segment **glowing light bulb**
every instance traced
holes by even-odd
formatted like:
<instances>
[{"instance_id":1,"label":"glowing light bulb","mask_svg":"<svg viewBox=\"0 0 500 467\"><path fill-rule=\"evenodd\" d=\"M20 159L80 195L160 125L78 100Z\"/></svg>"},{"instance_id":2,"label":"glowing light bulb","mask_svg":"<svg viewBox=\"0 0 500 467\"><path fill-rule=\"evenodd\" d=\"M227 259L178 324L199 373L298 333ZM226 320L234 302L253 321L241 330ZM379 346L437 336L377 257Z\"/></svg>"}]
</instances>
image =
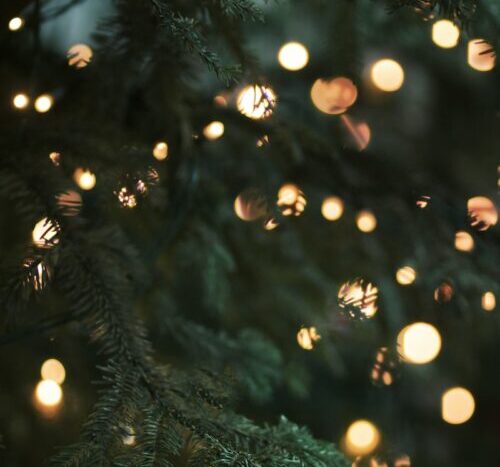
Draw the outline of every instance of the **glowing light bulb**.
<instances>
[{"instance_id":1,"label":"glowing light bulb","mask_svg":"<svg viewBox=\"0 0 500 467\"><path fill-rule=\"evenodd\" d=\"M369 233L376 229L377 221L375 216L372 212L367 210L363 210L358 213L356 217L356 224L359 230L365 233Z\"/></svg>"},{"instance_id":2,"label":"glowing light bulb","mask_svg":"<svg viewBox=\"0 0 500 467\"><path fill-rule=\"evenodd\" d=\"M409 285L413 283L415 281L416 277L416 272L412 267L408 266L405 266L397 270L396 275L396 279L399 284L404 285Z\"/></svg>"},{"instance_id":3,"label":"glowing light bulb","mask_svg":"<svg viewBox=\"0 0 500 467\"><path fill-rule=\"evenodd\" d=\"M218 121L213 121L204 128L203 131L204 136L209 140L214 140L220 138L224 133L224 125L222 122Z\"/></svg>"},{"instance_id":4,"label":"glowing light bulb","mask_svg":"<svg viewBox=\"0 0 500 467\"><path fill-rule=\"evenodd\" d=\"M8 27L10 31L16 31L20 30L23 26L24 25L24 21L23 18L19 17L15 17L11 19L8 24Z\"/></svg>"},{"instance_id":5,"label":"glowing light bulb","mask_svg":"<svg viewBox=\"0 0 500 467\"><path fill-rule=\"evenodd\" d=\"M349 454L354 455L366 455L373 451L378 445L380 441L380 433L376 426L371 422L367 420L357 420L348 427L345 437L345 446Z\"/></svg>"},{"instance_id":6,"label":"glowing light bulb","mask_svg":"<svg viewBox=\"0 0 500 467\"><path fill-rule=\"evenodd\" d=\"M236 214L241 220L248 221L253 221L263 216L267 213L267 202L265 196L257 189L250 188L244 191L237 196L234 202L234 210Z\"/></svg>"},{"instance_id":7,"label":"glowing light bulb","mask_svg":"<svg viewBox=\"0 0 500 467\"><path fill-rule=\"evenodd\" d=\"M455 248L460 251L467 252L471 252L474 248L474 240L472 236L468 232L464 231L458 231L455 235Z\"/></svg>"},{"instance_id":8,"label":"glowing light bulb","mask_svg":"<svg viewBox=\"0 0 500 467\"><path fill-rule=\"evenodd\" d=\"M276 96L274 92L270 87L253 84L245 87L239 94L237 100L237 107L240 113L249 118L254 119L263 119L271 116L276 105Z\"/></svg>"},{"instance_id":9,"label":"glowing light bulb","mask_svg":"<svg viewBox=\"0 0 500 467\"><path fill-rule=\"evenodd\" d=\"M93 56L93 51L88 45L84 44L75 44L67 51L68 64L73 67L79 69L83 68L87 66L91 60Z\"/></svg>"},{"instance_id":10,"label":"glowing light bulb","mask_svg":"<svg viewBox=\"0 0 500 467\"><path fill-rule=\"evenodd\" d=\"M300 216L304 211L307 204L307 201L303 192L297 185L291 184L285 184L279 189L278 194L277 206L278 206L284 216Z\"/></svg>"},{"instance_id":11,"label":"glowing light bulb","mask_svg":"<svg viewBox=\"0 0 500 467\"><path fill-rule=\"evenodd\" d=\"M65 369L62 363L56 359L47 359L41 367L41 376L43 380L52 380L58 384L62 384L65 380L66 374Z\"/></svg>"},{"instance_id":12,"label":"glowing light bulb","mask_svg":"<svg viewBox=\"0 0 500 467\"><path fill-rule=\"evenodd\" d=\"M168 156L168 145L166 142L162 141L157 143L156 144L153 149L153 155L158 161L165 160Z\"/></svg>"},{"instance_id":13,"label":"glowing light bulb","mask_svg":"<svg viewBox=\"0 0 500 467\"><path fill-rule=\"evenodd\" d=\"M484 231L495 225L498 221L498 212L493 202L489 198L482 196L477 196L469 199L467 203L468 216L472 227L476 228L477 230Z\"/></svg>"},{"instance_id":14,"label":"glowing light bulb","mask_svg":"<svg viewBox=\"0 0 500 467\"><path fill-rule=\"evenodd\" d=\"M371 72L370 73L372 81L377 88L386 92L394 92L400 89L404 81L404 71L401 65L397 61L390 59L381 59L374 64L371 68Z\"/></svg>"},{"instance_id":15,"label":"glowing light bulb","mask_svg":"<svg viewBox=\"0 0 500 467\"><path fill-rule=\"evenodd\" d=\"M334 221L340 219L343 213L344 209L344 204L341 198L333 196L324 199L322 204L321 211L324 218L330 221Z\"/></svg>"},{"instance_id":16,"label":"glowing light bulb","mask_svg":"<svg viewBox=\"0 0 500 467\"><path fill-rule=\"evenodd\" d=\"M338 77L331 80L327 80L319 79L314 82L311 88L310 93L311 100L316 108L322 112L327 114L334 115L340 114L344 112L355 103L358 93L357 88L350 79L343 77Z\"/></svg>"},{"instance_id":17,"label":"glowing light bulb","mask_svg":"<svg viewBox=\"0 0 500 467\"><path fill-rule=\"evenodd\" d=\"M44 248L51 248L59 243L59 238L57 238L59 227L57 223L46 217L37 222L32 232L32 237L33 243L39 247Z\"/></svg>"},{"instance_id":18,"label":"glowing light bulb","mask_svg":"<svg viewBox=\"0 0 500 467\"><path fill-rule=\"evenodd\" d=\"M321 336L317 332L316 327L310 327L308 328L304 327L299 330L297 334L297 341L299 346L305 350L313 350L315 343L321 339Z\"/></svg>"},{"instance_id":19,"label":"glowing light bulb","mask_svg":"<svg viewBox=\"0 0 500 467\"><path fill-rule=\"evenodd\" d=\"M458 43L460 32L459 28L452 22L448 20L439 20L433 24L432 31L432 39L434 43L438 46L442 48L451 48L455 47Z\"/></svg>"},{"instance_id":20,"label":"glowing light bulb","mask_svg":"<svg viewBox=\"0 0 500 467\"><path fill-rule=\"evenodd\" d=\"M491 311L495 309L496 305L496 298L494 293L490 291L483 293L481 300L481 305L483 309L487 311Z\"/></svg>"},{"instance_id":21,"label":"glowing light bulb","mask_svg":"<svg viewBox=\"0 0 500 467\"><path fill-rule=\"evenodd\" d=\"M18 109L25 109L29 104L29 99L27 95L22 93L18 93L20 94L15 95L12 102L14 107Z\"/></svg>"},{"instance_id":22,"label":"glowing light bulb","mask_svg":"<svg viewBox=\"0 0 500 467\"><path fill-rule=\"evenodd\" d=\"M81 168L77 168L74 172L73 177L78 186L82 189L87 191L93 189L96 183L96 178L95 174L88 170L85 170Z\"/></svg>"},{"instance_id":23,"label":"glowing light bulb","mask_svg":"<svg viewBox=\"0 0 500 467\"><path fill-rule=\"evenodd\" d=\"M430 362L436 358L441 349L441 336L435 327L430 324L422 322L418 322L407 326L401 330L397 338L398 350L401 356L406 362L414 364L425 364Z\"/></svg>"},{"instance_id":24,"label":"glowing light bulb","mask_svg":"<svg viewBox=\"0 0 500 467\"><path fill-rule=\"evenodd\" d=\"M442 416L443 420L450 424L462 424L468 421L474 413L475 409L475 401L471 392L463 387L454 387L443 393L441 402Z\"/></svg>"},{"instance_id":25,"label":"glowing light bulb","mask_svg":"<svg viewBox=\"0 0 500 467\"><path fill-rule=\"evenodd\" d=\"M484 72L491 71L495 67L496 61L495 55L491 45L482 39L473 39L468 42L468 63L470 67L478 71Z\"/></svg>"},{"instance_id":26,"label":"glowing light bulb","mask_svg":"<svg viewBox=\"0 0 500 467\"><path fill-rule=\"evenodd\" d=\"M39 382L36 387L35 391L35 395L37 400L42 406L51 407L58 405L61 402L63 394L60 385L56 382L50 379L46 379Z\"/></svg>"},{"instance_id":27,"label":"glowing light bulb","mask_svg":"<svg viewBox=\"0 0 500 467\"><path fill-rule=\"evenodd\" d=\"M53 98L51 95L47 94L43 94L39 96L38 96L34 104L35 110L40 113L44 113L48 112L51 108L53 104Z\"/></svg>"},{"instance_id":28,"label":"glowing light bulb","mask_svg":"<svg viewBox=\"0 0 500 467\"><path fill-rule=\"evenodd\" d=\"M309 54L307 48L302 44L298 42L290 42L283 45L280 49L278 55L278 60L281 66L286 69L290 71L296 71L304 68L307 64L309 60Z\"/></svg>"}]
</instances>

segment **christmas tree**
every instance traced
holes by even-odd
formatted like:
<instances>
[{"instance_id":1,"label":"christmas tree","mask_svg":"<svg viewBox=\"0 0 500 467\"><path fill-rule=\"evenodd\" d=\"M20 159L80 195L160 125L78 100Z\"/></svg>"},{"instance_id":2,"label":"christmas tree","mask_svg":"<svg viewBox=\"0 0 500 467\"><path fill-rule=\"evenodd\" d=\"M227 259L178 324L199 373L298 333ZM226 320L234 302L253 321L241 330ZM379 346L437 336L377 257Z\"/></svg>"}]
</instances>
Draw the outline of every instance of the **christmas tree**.
<instances>
[{"instance_id":1,"label":"christmas tree","mask_svg":"<svg viewBox=\"0 0 500 467\"><path fill-rule=\"evenodd\" d=\"M276 2L256 0L13 0L2 8L1 138L0 191L2 274L0 421L1 466L74 466L409 467L498 465L498 328L495 297L500 293L500 251L497 208L500 179L498 122L499 78L494 59L500 28L500 3L496 0L303 0Z\"/></svg>"}]
</instances>

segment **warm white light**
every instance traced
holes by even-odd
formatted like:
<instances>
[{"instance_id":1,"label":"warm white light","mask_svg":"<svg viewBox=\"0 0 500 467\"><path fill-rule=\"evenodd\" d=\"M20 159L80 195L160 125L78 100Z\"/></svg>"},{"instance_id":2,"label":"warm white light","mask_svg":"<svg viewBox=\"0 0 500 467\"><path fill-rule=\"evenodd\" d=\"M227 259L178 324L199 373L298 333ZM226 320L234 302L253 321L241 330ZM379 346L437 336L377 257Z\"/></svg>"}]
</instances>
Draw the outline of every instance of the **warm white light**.
<instances>
[{"instance_id":1,"label":"warm white light","mask_svg":"<svg viewBox=\"0 0 500 467\"><path fill-rule=\"evenodd\" d=\"M65 369L62 363L56 359L47 359L43 364L41 368L41 376L43 380L52 380L58 384L62 384L65 380L66 374Z\"/></svg>"},{"instance_id":2,"label":"warm white light","mask_svg":"<svg viewBox=\"0 0 500 467\"><path fill-rule=\"evenodd\" d=\"M8 24L9 30L13 31L17 31L22 28L24 24L24 20L20 17L15 17L11 19Z\"/></svg>"},{"instance_id":3,"label":"warm white light","mask_svg":"<svg viewBox=\"0 0 500 467\"><path fill-rule=\"evenodd\" d=\"M222 122L218 121L213 121L204 128L203 131L204 136L209 140L214 140L220 138L224 133L224 125Z\"/></svg>"},{"instance_id":4,"label":"warm white light","mask_svg":"<svg viewBox=\"0 0 500 467\"><path fill-rule=\"evenodd\" d=\"M36 387L35 394L37 401L44 406L51 407L58 405L62 399L62 390L58 383L50 379L46 379L39 382Z\"/></svg>"},{"instance_id":5,"label":"warm white light","mask_svg":"<svg viewBox=\"0 0 500 467\"><path fill-rule=\"evenodd\" d=\"M448 20L443 20L438 21L433 24L432 31L432 39L435 44L442 48L451 48L455 47L458 43L460 32L459 28L452 22Z\"/></svg>"},{"instance_id":6,"label":"warm white light","mask_svg":"<svg viewBox=\"0 0 500 467\"><path fill-rule=\"evenodd\" d=\"M316 328L312 327L306 328L304 327L299 330L297 334L297 341L300 347L306 350L312 350L316 342L322 338L317 332Z\"/></svg>"},{"instance_id":7,"label":"warm white light","mask_svg":"<svg viewBox=\"0 0 500 467\"><path fill-rule=\"evenodd\" d=\"M303 212L307 204L307 201L303 192L297 185L291 184L285 184L279 189L278 194L277 206L278 206L284 216L300 216Z\"/></svg>"},{"instance_id":8,"label":"warm white light","mask_svg":"<svg viewBox=\"0 0 500 467\"><path fill-rule=\"evenodd\" d=\"M34 244L40 247L45 248L50 248L59 243L59 238L56 237L58 233L58 226L56 222L50 220L46 217L37 222L32 232L32 239Z\"/></svg>"},{"instance_id":9,"label":"warm white light","mask_svg":"<svg viewBox=\"0 0 500 467\"><path fill-rule=\"evenodd\" d=\"M166 142L162 141L157 143L156 144L153 149L153 155L156 159L161 161L162 160L166 159L168 156L168 145Z\"/></svg>"},{"instance_id":10,"label":"warm white light","mask_svg":"<svg viewBox=\"0 0 500 467\"><path fill-rule=\"evenodd\" d=\"M236 214L241 220L248 221L253 221L265 215L267 211L267 203L265 197L257 189L248 189L239 194L235 199L234 204L234 210Z\"/></svg>"},{"instance_id":11,"label":"warm white light","mask_svg":"<svg viewBox=\"0 0 500 467\"><path fill-rule=\"evenodd\" d=\"M40 113L44 113L48 112L51 108L53 104L53 98L51 95L47 94L41 94L35 101L34 106L36 111Z\"/></svg>"},{"instance_id":12,"label":"warm white light","mask_svg":"<svg viewBox=\"0 0 500 467\"><path fill-rule=\"evenodd\" d=\"M313 84L310 91L310 97L315 107L322 112L332 115L340 114L346 111L348 107L352 106L356 100L358 93L357 88L350 79L343 77L338 77L330 80L317 79Z\"/></svg>"},{"instance_id":13,"label":"warm white light","mask_svg":"<svg viewBox=\"0 0 500 467\"><path fill-rule=\"evenodd\" d=\"M415 281L416 277L416 272L412 267L408 266L405 266L397 270L396 275L396 279L399 284L403 285L407 285L411 284Z\"/></svg>"},{"instance_id":14,"label":"warm white light","mask_svg":"<svg viewBox=\"0 0 500 467\"><path fill-rule=\"evenodd\" d=\"M68 64L78 69L86 67L92 59L93 53L92 49L88 45L84 44L75 44L67 51Z\"/></svg>"},{"instance_id":15,"label":"warm white light","mask_svg":"<svg viewBox=\"0 0 500 467\"><path fill-rule=\"evenodd\" d=\"M87 191L93 189L96 183L96 178L95 174L88 170L85 170L81 168L77 168L74 173L73 177L78 186L82 189Z\"/></svg>"},{"instance_id":16,"label":"warm white light","mask_svg":"<svg viewBox=\"0 0 500 467\"><path fill-rule=\"evenodd\" d=\"M491 45L482 39L473 39L468 42L468 63L470 67L478 71L488 71L492 70L495 66L496 60L494 52Z\"/></svg>"},{"instance_id":17,"label":"warm white light","mask_svg":"<svg viewBox=\"0 0 500 467\"><path fill-rule=\"evenodd\" d=\"M481 305L484 310L488 311L492 311L496 306L496 298L494 293L490 291L483 293L481 300Z\"/></svg>"},{"instance_id":18,"label":"warm white light","mask_svg":"<svg viewBox=\"0 0 500 467\"><path fill-rule=\"evenodd\" d=\"M278 55L278 60L281 66L286 69L292 71L296 71L301 69L305 67L309 60L309 54L307 48L302 44L298 42L290 42L283 45L280 49Z\"/></svg>"},{"instance_id":19,"label":"warm white light","mask_svg":"<svg viewBox=\"0 0 500 467\"><path fill-rule=\"evenodd\" d=\"M247 86L239 93L237 100L237 107L240 113L251 119L263 119L269 117L273 112L276 102L276 96L273 90L269 87L255 84Z\"/></svg>"},{"instance_id":20,"label":"warm white light","mask_svg":"<svg viewBox=\"0 0 500 467\"><path fill-rule=\"evenodd\" d=\"M356 217L356 224L359 230L365 233L371 232L375 229L377 225L377 221L375 215L371 211L365 210L359 212Z\"/></svg>"},{"instance_id":21,"label":"warm white light","mask_svg":"<svg viewBox=\"0 0 500 467\"><path fill-rule=\"evenodd\" d=\"M344 311L347 316L353 319L367 319L371 318L377 313L378 309L377 301L378 297L378 288L370 282L366 282L362 279L357 279L352 282L349 281L341 285L341 286L338 292L338 304Z\"/></svg>"},{"instance_id":22,"label":"warm white light","mask_svg":"<svg viewBox=\"0 0 500 467\"><path fill-rule=\"evenodd\" d=\"M455 235L455 248L460 251L467 252L471 252L474 248L474 240L472 236L468 232L464 231L458 231Z\"/></svg>"},{"instance_id":23,"label":"warm white light","mask_svg":"<svg viewBox=\"0 0 500 467\"><path fill-rule=\"evenodd\" d=\"M397 61L390 59L381 59L374 64L371 69L371 77L372 81L376 87L383 91L390 92L394 92L400 89L404 81L404 72L402 66Z\"/></svg>"},{"instance_id":24,"label":"warm white light","mask_svg":"<svg viewBox=\"0 0 500 467\"><path fill-rule=\"evenodd\" d=\"M25 109L29 104L29 99L27 95L22 93L15 95L12 102L13 102L14 107L18 109Z\"/></svg>"},{"instance_id":25,"label":"warm white light","mask_svg":"<svg viewBox=\"0 0 500 467\"><path fill-rule=\"evenodd\" d=\"M466 422L473 416L475 409L475 402L472 393L468 390L462 387L454 387L443 393L441 406L442 410L442 417L445 422L452 424L461 424Z\"/></svg>"},{"instance_id":26,"label":"warm white light","mask_svg":"<svg viewBox=\"0 0 500 467\"><path fill-rule=\"evenodd\" d=\"M60 161L61 155L59 152L51 152L49 155L49 157L52 162L55 166L59 166L60 165Z\"/></svg>"},{"instance_id":27,"label":"warm white light","mask_svg":"<svg viewBox=\"0 0 500 467\"><path fill-rule=\"evenodd\" d=\"M400 332L397 339L398 346L398 350L402 358L409 363L418 364L423 364L428 363L435 359L439 353L441 348L441 336L435 327L430 324L422 322L417 322L403 328Z\"/></svg>"},{"instance_id":28,"label":"warm white light","mask_svg":"<svg viewBox=\"0 0 500 467\"><path fill-rule=\"evenodd\" d=\"M468 214L472 227L476 228L477 230L484 231L495 225L498 221L498 212L493 202L489 198L482 196L476 196L468 199L467 206Z\"/></svg>"},{"instance_id":29,"label":"warm white light","mask_svg":"<svg viewBox=\"0 0 500 467\"><path fill-rule=\"evenodd\" d=\"M380 441L380 434L376 426L371 422L367 420L357 420L351 424L347 430L345 437L345 443L348 453L352 455L366 455L373 451L378 445Z\"/></svg>"},{"instance_id":30,"label":"warm white light","mask_svg":"<svg viewBox=\"0 0 500 467\"><path fill-rule=\"evenodd\" d=\"M340 219L343 213L344 209L344 205L342 199L332 196L324 199L322 204L321 211L324 218L330 221L334 221Z\"/></svg>"}]
</instances>

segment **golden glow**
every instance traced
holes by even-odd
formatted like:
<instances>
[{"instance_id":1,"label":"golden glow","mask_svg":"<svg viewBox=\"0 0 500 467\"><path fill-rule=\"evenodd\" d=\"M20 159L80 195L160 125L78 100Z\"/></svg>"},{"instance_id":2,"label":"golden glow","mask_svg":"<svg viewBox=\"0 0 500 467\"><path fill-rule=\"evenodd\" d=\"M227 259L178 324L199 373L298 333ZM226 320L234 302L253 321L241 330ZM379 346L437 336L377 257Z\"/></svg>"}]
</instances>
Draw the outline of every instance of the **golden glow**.
<instances>
[{"instance_id":1,"label":"golden glow","mask_svg":"<svg viewBox=\"0 0 500 467\"><path fill-rule=\"evenodd\" d=\"M43 364L41 368L41 376L43 380L52 380L58 384L62 384L65 380L66 374L65 369L62 363L56 359L47 359Z\"/></svg>"},{"instance_id":2,"label":"golden glow","mask_svg":"<svg viewBox=\"0 0 500 467\"><path fill-rule=\"evenodd\" d=\"M8 26L9 30L13 31L17 31L21 29L22 28L24 24L24 20L20 17L14 17L9 21Z\"/></svg>"},{"instance_id":3,"label":"golden glow","mask_svg":"<svg viewBox=\"0 0 500 467\"><path fill-rule=\"evenodd\" d=\"M482 39L473 39L468 42L468 63L470 67L478 71L484 72L492 70L495 66L496 60L491 44L487 43Z\"/></svg>"},{"instance_id":4,"label":"golden glow","mask_svg":"<svg viewBox=\"0 0 500 467\"><path fill-rule=\"evenodd\" d=\"M285 216L300 216L303 212L307 204L307 201L304 194L297 185L291 184L285 184L279 189L278 196L277 205L281 210L282 214Z\"/></svg>"},{"instance_id":5,"label":"golden glow","mask_svg":"<svg viewBox=\"0 0 500 467\"><path fill-rule=\"evenodd\" d=\"M214 140L220 138L224 133L224 125L222 122L218 121L214 121L210 123L203 129L203 133L205 137L209 140Z\"/></svg>"},{"instance_id":6,"label":"golden glow","mask_svg":"<svg viewBox=\"0 0 500 467\"><path fill-rule=\"evenodd\" d=\"M116 194L120 203L123 207L132 208L136 207L137 203L137 198L134 193L133 193L126 187L122 187Z\"/></svg>"},{"instance_id":7,"label":"golden glow","mask_svg":"<svg viewBox=\"0 0 500 467\"><path fill-rule=\"evenodd\" d=\"M239 194L234 201L234 210L236 214L241 220L248 221L253 221L265 215L267 211L267 203L265 198L257 189L248 189Z\"/></svg>"},{"instance_id":8,"label":"golden glow","mask_svg":"<svg viewBox=\"0 0 500 467\"><path fill-rule=\"evenodd\" d=\"M48 112L51 108L53 104L53 98L51 95L47 94L43 94L36 98L34 105L36 111L40 113L44 113Z\"/></svg>"},{"instance_id":9,"label":"golden glow","mask_svg":"<svg viewBox=\"0 0 500 467\"><path fill-rule=\"evenodd\" d=\"M471 252L474 248L474 240L472 236L468 232L464 231L458 231L455 235L455 248L460 251L467 252Z\"/></svg>"},{"instance_id":10,"label":"golden glow","mask_svg":"<svg viewBox=\"0 0 500 467\"><path fill-rule=\"evenodd\" d=\"M396 279L399 284L403 285L407 285L411 284L415 281L416 277L416 272L412 267L408 266L405 266L397 270L396 275Z\"/></svg>"},{"instance_id":11,"label":"golden glow","mask_svg":"<svg viewBox=\"0 0 500 467\"><path fill-rule=\"evenodd\" d=\"M290 42L283 45L280 49L278 55L278 60L281 66L286 69L292 71L296 71L304 68L307 64L309 60L309 54L307 48L302 44L298 42Z\"/></svg>"},{"instance_id":12,"label":"golden glow","mask_svg":"<svg viewBox=\"0 0 500 467\"><path fill-rule=\"evenodd\" d=\"M460 35L460 31L458 27L452 22L448 20L439 20L433 24L432 31L432 39L434 43L438 46L442 48L452 48L456 46L458 42Z\"/></svg>"},{"instance_id":13,"label":"golden glow","mask_svg":"<svg viewBox=\"0 0 500 467\"><path fill-rule=\"evenodd\" d=\"M491 311L495 309L496 305L496 298L494 293L490 291L483 293L481 300L481 305L483 309L487 311Z\"/></svg>"},{"instance_id":14,"label":"golden glow","mask_svg":"<svg viewBox=\"0 0 500 467\"><path fill-rule=\"evenodd\" d=\"M356 217L356 224L359 230L365 233L369 233L376 229L377 221L375 215L371 211L367 210L363 210L358 213Z\"/></svg>"},{"instance_id":15,"label":"golden glow","mask_svg":"<svg viewBox=\"0 0 500 467\"><path fill-rule=\"evenodd\" d=\"M56 152L51 152L49 155L49 157L52 162L55 166L59 166L60 162L60 153Z\"/></svg>"},{"instance_id":16,"label":"golden glow","mask_svg":"<svg viewBox=\"0 0 500 467\"><path fill-rule=\"evenodd\" d=\"M475 196L477 197L470 198L467 203L468 215L471 222L471 226L481 231L484 231L495 225L498 221L498 212L493 202L489 198L481 196Z\"/></svg>"},{"instance_id":17,"label":"golden glow","mask_svg":"<svg viewBox=\"0 0 500 467\"><path fill-rule=\"evenodd\" d=\"M331 196L324 199L322 204L321 211L324 218L330 221L334 221L340 219L343 213L344 209L344 203L339 197Z\"/></svg>"},{"instance_id":18,"label":"golden glow","mask_svg":"<svg viewBox=\"0 0 500 467\"><path fill-rule=\"evenodd\" d=\"M312 101L315 107L322 112L333 115L340 114L346 111L356 101L358 93L357 89L353 82L349 79L344 77L340 77L330 80L326 80L320 79L316 80L311 88L310 95Z\"/></svg>"},{"instance_id":19,"label":"golden glow","mask_svg":"<svg viewBox=\"0 0 500 467\"><path fill-rule=\"evenodd\" d=\"M61 402L63 394L60 385L56 382L50 379L46 379L39 382L36 387L35 394L36 399L42 406L51 407L58 405Z\"/></svg>"},{"instance_id":20,"label":"golden glow","mask_svg":"<svg viewBox=\"0 0 500 467\"><path fill-rule=\"evenodd\" d=\"M400 89L404 81L404 71L400 64L396 61L391 59L381 59L372 65L370 74L373 84L379 89L386 92L394 92Z\"/></svg>"},{"instance_id":21,"label":"golden glow","mask_svg":"<svg viewBox=\"0 0 500 467\"><path fill-rule=\"evenodd\" d=\"M352 282L345 282L340 288L338 294L338 300L339 306L345 310L349 317L354 318L371 318L377 313L378 309L377 303L378 293L378 288L371 283L367 283L362 279L358 279Z\"/></svg>"},{"instance_id":22,"label":"golden glow","mask_svg":"<svg viewBox=\"0 0 500 467\"><path fill-rule=\"evenodd\" d=\"M398 346L398 350L401 356L406 362L414 364L425 364L430 362L436 358L441 349L441 337L437 329L430 324L422 322L417 322L403 328L400 332L397 339Z\"/></svg>"},{"instance_id":23,"label":"golden glow","mask_svg":"<svg viewBox=\"0 0 500 467\"><path fill-rule=\"evenodd\" d=\"M93 53L92 49L88 45L84 44L75 44L68 50L67 55L69 65L79 69L86 67L92 59Z\"/></svg>"},{"instance_id":24,"label":"golden glow","mask_svg":"<svg viewBox=\"0 0 500 467\"><path fill-rule=\"evenodd\" d=\"M39 247L46 248L50 248L54 246L59 243L59 238L56 237L58 233L59 228L57 223L45 217L38 222L35 226L32 232L32 237L33 243Z\"/></svg>"},{"instance_id":25,"label":"golden glow","mask_svg":"<svg viewBox=\"0 0 500 467\"><path fill-rule=\"evenodd\" d=\"M93 189L96 183L96 178L95 174L88 170L85 170L81 168L77 168L74 172L73 177L78 186L82 189L87 191Z\"/></svg>"},{"instance_id":26,"label":"golden glow","mask_svg":"<svg viewBox=\"0 0 500 467\"><path fill-rule=\"evenodd\" d=\"M263 119L271 116L276 105L276 96L274 92L270 87L255 84L244 87L237 97L237 108L241 114L252 119Z\"/></svg>"},{"instance_id":27,"label":"golden glow","mask_svg":"<svg viewBox=\"0 0 500 467\"><path fill-rule=\"evenodd\" d=\"M153 149L153 155L158 161L165 160L168 156L168 145L166 142L162 141L157 143L156 144Z\"/></svg>"},{"instance_id":28,"label":"golden glow","mask_svg":"<svg viewBox=\"0 0 500 467\"><path fill-rule=\"evenodd\" d=\"M343 127L347 133L348 137L347 143L354 148L359 151L363 151L369 145L371 138L371 130L368 124L362 121L358 121L346 115L342 115L341 120Z\"/></svg>"},{"instance_id":29,"label":"golden glow","mask_svg":"<svg viewBox=\"0 0 500 467\"><path fill-rule=\"evenodd\" d=\"M15 95L12 102L13 102L13 106L18 109L25 109L29 104L29 99L27 95L22 93L18 93L20 94Z\"/></svg>"},{"instance_id":30,"label":"golden glow","mask_svg":"<svg viewBox=\"0 0 500 467\"><path fill-rule=\"evenodd\" d=\"M367 420L357 420L350 425L347 430L345 436L345 444L347 452L352 455L366 455L373 451L378 445L380 441L380 434L376 426L371 422Z\"/></svg>"},{"instance_id":31,"label":"golden glow","mask_svg":"<svg viewBox=\"0 0 500 467\"><path fill-rule=\"evenodd\" d=\"M271 217L267 219L266 219L263 225L264 229L268 231L276 229L279 225L275 218Z\"/></svg>"},{"instance_id":32,"label":"golden glow","mask_svg":"<svg viewBox=\"0 0 500 467\"><path fill-rule=\"evenodd\" d=\"M474 413L475 409L475 402L472 393L468 390L462 387L454 387L443 393L441 407L443 420L450 424L462 424L468 421Z\"/></svg>"},{"instance_id":33,"label":"golden glow","mask_svg":"<svg viewBox=\"0 0 500 467\"><path fill-rule=\"evenodd\" d=\"M312 350L316 342L320 340L321 336L317 332L316 327L310 327L308 328L304 327L299 330L297 334L297 341L300 347L306 350Z\"/></svg>"}]
</instances>

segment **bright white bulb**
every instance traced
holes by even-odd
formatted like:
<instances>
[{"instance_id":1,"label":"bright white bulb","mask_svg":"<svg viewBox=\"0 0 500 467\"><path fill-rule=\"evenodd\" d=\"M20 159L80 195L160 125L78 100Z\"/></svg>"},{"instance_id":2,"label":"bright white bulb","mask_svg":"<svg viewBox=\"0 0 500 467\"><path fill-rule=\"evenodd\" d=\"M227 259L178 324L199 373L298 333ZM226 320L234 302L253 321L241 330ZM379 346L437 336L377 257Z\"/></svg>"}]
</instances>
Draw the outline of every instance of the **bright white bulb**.
<instances>
[{"instance_id":1,"label":"bright white bulb","mask_svg":"<svg viewBox=\"0 0 500 467\"><path fill-rule=\"evenodd\" d=\"M381 90L387 92L394 92L400 89L404 81L404 71L401 65L397 61L390 59L381 59L374 64L371 69L371 79L375 86Z\"/></svg>"},{"instance_id":2,"label":"bright white bulb","mask_svg":"<svg viewBox=\"0 0 500 467\"><path fill-rule=\"evenodd\" d=\"M220 138L224 133L224 125L222 122L218 121L213 121L204 128L203 131L204 136L209 140L214 140Z\"/></svg>"},{"instance_id":3,"label":"bright white bulb","mask_svg":"<svg viewBox=\"0 0 500 467\"><path fill-rule=\"evenodd\" d=\"M309 60L309 54L307 48L302 44L298 42L290 42L283 45L280 49L278 55L278 60L281 66L286 69L290 71L296 71L304 68L307 64Z\"/></svg>"},{"instance_id":4,"label":"bright white bulb","mask_svg":"<svg viewBox=\"0 0 500 467\"><path fill-rule=\"evenodd\" d=\"M79 168L74 171L73 177L75 181L80 188L84 190L90 190L95 187L96 182L96 178L95 174L88 170L86 170Z\"/></svg>"},{"instance_id":5,"label":"bright white bulb","mask_svg":"<svg viewBox=\"0 0 500 467\"><path fill-rule=\"evenodd\" d=\"M460 32L459 28L452 22L448 20L439 20L433 24L432 31L432 39L435 44L442 48L451 48L455 47L458 43Z\"/></svg>"},{"instance_id":6,"label":"bright white bulb","mask_svg":"<svg viewBox=\"0 0 500 467\"><path fill-rule=\"evenodd\" d=\"M18 109L24 109L28 106L29 102L29 97L25 94L21 93L16 95L15 95L12 102L13 102L14 107Z\"/></svg>"},{"instance_id":7,"label":"bright white bulb","mask_svg":"<svg viewBox=\"0 0 500 467\"><path fill-rule=\"evenodd\" d=\"M456 387L446 391L442 396L442 401L441 405L442 411L442 417L445 422L452 424L461 424L466 422L473 416L475 409L475 402L472 393L467 389L460 387Z\"/></svg>"},{"instance_id":8,"label":"bright white bulb","mask_svg":"<svg viewBox=\"0 0 500 467\"><path fill-rule=\"evenodd\" d=\"M50 379L46 379L39 382L36 387L35 394L38 401L43 405L48 407L52 407L57 405L61 402L62 398L62 390L58 383Z\"/></svg>"},{"instance_id":9,"label":"bright white bulb","mask_svg":"<svg viewBox=\"0 0 500 467\"><path fill-rule=\"evenodd\" d=\"M35 110L40 113L44 113L48 112L51 108L53 104L53 98L51 95L47 94L43 94L38 97L35 101L34 106L35 106Z\"/></svg>"},{"instance_id":10,"label":"bright white bulb","mask_svg":"<svg viewBox=\"0 0 500 467\"><path fill-rule=\"evenodd\" d=\"M24 24L24 20L20 17L15 17L11 19L8 24L9 30L13 31L17 31L22 28Z\"/></svg>"},{"instance_id":11,"label":"bright white bulb","mask_svg":"<svg viewBox=\"0 0 500 467\"><path fill-rule=\"evenodd\" d=\"M437 329L430 324L423 322L417 322L405 327L399 334L397 339L399 352L402 358L409 363L418 364L425 364L430 362L436 358L441 349L441 337Z\"/></svg>"}]
</instances>

